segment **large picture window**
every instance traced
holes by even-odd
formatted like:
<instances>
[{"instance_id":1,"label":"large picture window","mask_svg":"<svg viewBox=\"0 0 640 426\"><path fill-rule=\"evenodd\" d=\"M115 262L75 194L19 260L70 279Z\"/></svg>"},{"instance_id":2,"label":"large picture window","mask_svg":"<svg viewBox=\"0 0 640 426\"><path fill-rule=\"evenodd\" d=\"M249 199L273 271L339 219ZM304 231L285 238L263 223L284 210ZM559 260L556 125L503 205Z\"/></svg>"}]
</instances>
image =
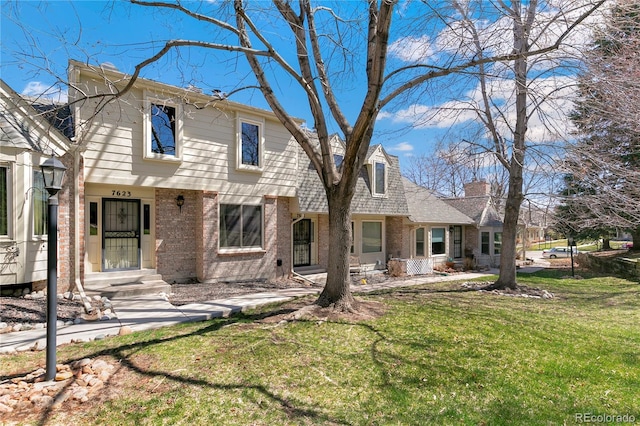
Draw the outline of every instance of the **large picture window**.
<instances>
[{"instance_id":1,"label":"large picture window","mask_svg":"<svg viewBox=\"0 0 640 426\"><path fill-rule=\"evenodd\" d=\"M260 122L241 119L238 124L239 128L238 145L238 169L260 171L263 166L263 124Z\"/></svg>"},{"instance_id":2,"label":"large picture window","mask_svg":"<svg viewBox=\"0 0 640 426\"><path fill-rule=\"evenodd\" d=\"M445 254L445 228L431 228L431 245L432 255L440 255Z\"/></svg>"},{"instance_id":3,"label":"large picture window","mask_svg":"<svg viewBox=\"0 0 640 426\"><path fill-rule=\"evenodd\" d=\"M8 204L9 198L8 194L7 173L7 167L0 167L0 236L8 236Z\"/></svg>"},{"instance_id":4,"label":"large picture window","mask_svg":"<svg viewBox=\"0 0 640 426\"><path fill-rule=\"evenodd\" d=\"M220 248L258 248L262 246L262 210L261 206L242 205L230 204L220 204Z\"/></svg>"},{"instance_id":5,"label":"large picture window","mask_svg":"<svg viewBox=\"0 0 640 426\"><path fill-rule=\"evenodd\" d=\"M48 193L44 185L44 178L42 173L39 169L33 172L33 186L32 184L33 202L32 206L33 212L33 235L38 236L47 235L47 221Z\"/></svg>"},{"instance_id":6,"label":"large picture window","mask_svg":"<svg viewBox=\"0 0 640 426\"><path fill-rule=\"evenodd\" d=\"M362 222L362 253L375 253L382 252L382 222Z\"/></svg>"}]
</instances>

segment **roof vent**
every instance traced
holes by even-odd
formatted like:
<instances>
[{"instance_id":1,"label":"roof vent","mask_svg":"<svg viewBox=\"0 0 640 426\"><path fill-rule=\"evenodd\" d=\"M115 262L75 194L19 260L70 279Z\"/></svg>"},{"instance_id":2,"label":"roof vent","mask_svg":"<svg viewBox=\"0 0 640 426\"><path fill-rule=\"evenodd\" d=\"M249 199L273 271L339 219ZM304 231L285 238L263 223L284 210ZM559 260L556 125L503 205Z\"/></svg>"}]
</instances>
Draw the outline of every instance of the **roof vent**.
<instances>
[{"instance_id":1,"label":"roof vent","mask_svg":"<svg viewBox=\"0 0 640 426\"><path fill-rule=\"evenodd\" d=\"M118 69L113 63L109 62L104 62L100 64L100 68L103 70L114 71L119 71Z\"/></svg>"}]
</instances>

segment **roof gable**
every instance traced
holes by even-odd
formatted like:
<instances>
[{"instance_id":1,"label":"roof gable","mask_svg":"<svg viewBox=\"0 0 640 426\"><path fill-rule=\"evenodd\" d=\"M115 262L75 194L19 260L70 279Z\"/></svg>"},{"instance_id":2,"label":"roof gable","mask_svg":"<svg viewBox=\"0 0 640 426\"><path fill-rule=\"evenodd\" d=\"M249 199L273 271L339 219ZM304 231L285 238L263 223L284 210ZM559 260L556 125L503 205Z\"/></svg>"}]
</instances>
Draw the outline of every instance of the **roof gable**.
<instances>
[{"instance_id":1,"label":"roof gable","mask_svg":"<svg viewBox=\"0 0 640 426\"><path fill-rule=\"evenodd\" d=\"M382 154L387 161L387 189L385 197L374 197L371 190L370 177L366 165L360 170L351 207L353 214L400 215L408 215L408 210L401 178L399 162L397 157L388 155L380 144L369 148L368 154L377 152ZM300 147L299 152L299 171L298 202L300 212L317 213L328 213L328 206L323 186L317 173L304 151ZM332 135L332 147L339 148L341 145L344 149L344 143L337 135ZM344 151L334 153L341 156Z\"/></svg>"},{"instance_id":2,"label":"roof gable","mask_svg":"<svg viewBox=\"0 0 640 426\"><path fill-rule=\"evenodd\" d=\"M30 150L50 154L54 151L56 155L63 155L70 148L70 140L58 130L55 125L48 121L44 115L37 110L0 79L0 141L3 146L12 146L19 149Z\"/></svg>"}]
</instances>

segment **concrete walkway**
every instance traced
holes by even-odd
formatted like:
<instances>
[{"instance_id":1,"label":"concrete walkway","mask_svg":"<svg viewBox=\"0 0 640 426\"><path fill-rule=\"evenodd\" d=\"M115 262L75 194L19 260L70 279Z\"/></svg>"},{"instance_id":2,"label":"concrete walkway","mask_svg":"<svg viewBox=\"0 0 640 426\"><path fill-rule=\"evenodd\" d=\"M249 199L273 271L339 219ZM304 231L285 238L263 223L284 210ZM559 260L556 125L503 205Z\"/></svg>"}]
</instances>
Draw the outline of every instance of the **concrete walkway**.
<instances>
[{"instance_id":1,"label":"concrete walkway","mask_svg":"<svg viewBox=\"0 0 640 426\"><path fill-rule=\"evenodd\" d=\"M313 294L318 294L321 289L316 287L272 290L272 292L264 292L179 306L174 306L159 295L138 296L111 300L117 319L89 322L59 327L57 331L57 345L75 342L89 341L119 334L122 328L126 326L132 331L149 330L191 321L201 321L228 316L246 310L273 303L278 303ZM423 276L402 280L392 280L382 283L362 285L351 285L352 293L365 293L383 289L414 286L430 283L474 279L498 273L497 269L482 273L468 273L443 276ZM46 347L46 329L0 334L0 353L12 353L16 351L41 350ZM520 268L519 272L534 272L542 267Z\"/></svg>"}]
</instances>

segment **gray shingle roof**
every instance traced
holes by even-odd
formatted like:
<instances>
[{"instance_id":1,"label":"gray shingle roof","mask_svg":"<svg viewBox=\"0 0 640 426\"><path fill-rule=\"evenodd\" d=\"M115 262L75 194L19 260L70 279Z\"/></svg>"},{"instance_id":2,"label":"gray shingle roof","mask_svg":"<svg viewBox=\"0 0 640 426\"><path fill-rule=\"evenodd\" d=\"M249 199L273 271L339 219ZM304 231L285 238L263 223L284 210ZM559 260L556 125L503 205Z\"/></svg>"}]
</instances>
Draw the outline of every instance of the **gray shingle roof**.
<instances>
[{"instance_id":1,"label":"gray shingle roof","mask_svg":"<svg viewBox=\"0 0 640 426\"><path fill-rule=\"evenodd\" d=\"M409 219L414 222L426 223L449 224L474 224L474 220L435 196L432 191L416 184L403 177L402 179L409 211Z\"/></svg>"},{"instance_id":2,"label":"gray shingle roof","mask_svg":"<svg viewBox=\"0 0 640 426\"><path fill-rule=\"evenodd\" d=\"M491 203L491 197L487 195L488 196L475 196L460 198L455 198L443 199L443 201L473 219L477 226L481 226L498 227L503 225L501 217Z\"/></svg>"},{"instance_id":3,"label":"gray shingle roof","mask_svg":"<svg viewBox=\"0 0 640 426\"><path fill-rule=\"evenodd\" d=\"M402 183L398 158L385 153L388 159L387 170L387 186L386 197L372 197L371 184L366 167L361 170L356 185L355 193L352 202L352 214L408 215L408 210ZM300 211L310 213L328 213L328 208L325 192L318 175L303 150L299 148L299 175L298 200ZM367 156L371 155L378 147L378 145L369 148Z\"/></svg>"},{"instance_id":4,"label":"gray shingle roof","mask_svg":"<svg viewBox=\"0 0 640 426\"><path fill-rule=\"evenodd\" d=\"M68 143L72 128L70 109L67 105L50 105L30 103L8 86L4 81L0 80L0 144L21 149L33 150L41 152L50 145L49 137L67 137L64 142Z\"/></svg>"}]
</instances>

